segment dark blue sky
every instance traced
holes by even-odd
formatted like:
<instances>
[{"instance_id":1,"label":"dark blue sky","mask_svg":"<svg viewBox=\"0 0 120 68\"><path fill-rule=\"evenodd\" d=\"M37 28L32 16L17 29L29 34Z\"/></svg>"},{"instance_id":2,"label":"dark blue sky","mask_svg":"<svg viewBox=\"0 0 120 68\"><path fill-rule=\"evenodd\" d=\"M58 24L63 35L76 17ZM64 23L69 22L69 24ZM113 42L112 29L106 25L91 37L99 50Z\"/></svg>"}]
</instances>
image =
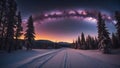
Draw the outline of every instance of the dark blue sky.
<instances>
[{"instance_id":1,"label":"dark blue sky","mask_svg":"<svg viewBox=\"0 0 120 68\"><path fill-rule=\"evenodd\" d=\"M32 15L36 15L41 13L42 12L47 12L57 10L74 9L81 9L94 10L101 11L103 13L109 14L111 17L111 14L114 18L114 13L116 10L120 10L120 4L119 0L17 0L18 8L22 13L22 16L23 20L28 18L28 16ZM40 36L40 39L47 39L55 41L62 41L64 38L64 41L70 42L71 41L74 39L76 39L78 35L80 35L81 32L83 32L87 35L89 34L95 36L93 35L97 35L97 30L96 26L97 28L96 22L90 23L93 21L89 22L87 20L87 22L82 20L70 19L65 19L63 20L49 21L42 24L41 25L38 21L35 25L35 30L37 34L37 36ZM109 22L107 22L107 26L110 33L115 32L115 28L113 24Z\"/></svg>"},{"instance_id":2,"label":"dark blue sky","mask_svg":"<svg viewBox=\"0 0 120 68\"><path fill-rule=\"evenodd\" d=\"M94 9L101 10L109 12L113 12L117 10L120 10L120 4L119 0L17 0L18 6L20 10L21 10L23 15L26 16L29 14L33 14L38 13L44 10L46 11L48 10L61 9L68 8L72 9L77 8L90 9Z\"/></svg>"}]
</instances>

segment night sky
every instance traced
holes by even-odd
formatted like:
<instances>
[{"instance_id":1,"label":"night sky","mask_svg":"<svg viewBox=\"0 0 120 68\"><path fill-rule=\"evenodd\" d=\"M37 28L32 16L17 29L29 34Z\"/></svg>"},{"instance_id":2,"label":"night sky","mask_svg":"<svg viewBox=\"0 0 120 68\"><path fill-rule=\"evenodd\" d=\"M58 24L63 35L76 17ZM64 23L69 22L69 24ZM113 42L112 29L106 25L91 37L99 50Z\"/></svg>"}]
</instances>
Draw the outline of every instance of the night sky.
<instances>
[{"instance_id":1,"label":"night sky","mask_svg":"<svg viewBox=\"0 0 120 68\"><path fill-rule=\"evenodd\" d=\"M40 21L39 15L42 13L46 14L58 11L70 10L68 11L75 10L79 10L83 11L85 10L93 12L93 14L93 15L97 15L94 12L95 11L99 11L103 14L107 16L110 20L111 21L106 21L107 26L110 33L115 32L114 21L114 13L116 10L120 10L120 4L119 0L16 0L18 5L18 10L20 10L22 14L23 24L23 26L26 30L26 21L30 15L33 15L35 29L36 37L37 41L39 39L43 39L55 41L60 42L58 41L71 42L76 39L81 32L84 32L86 36L87 35L97 36L97 28L96 22L97 22L96 18L91 17L83 18L81 19L76 17L64 18L57 18L52 19L50 18L43 21Z\"/></svg>"}]
</instances>

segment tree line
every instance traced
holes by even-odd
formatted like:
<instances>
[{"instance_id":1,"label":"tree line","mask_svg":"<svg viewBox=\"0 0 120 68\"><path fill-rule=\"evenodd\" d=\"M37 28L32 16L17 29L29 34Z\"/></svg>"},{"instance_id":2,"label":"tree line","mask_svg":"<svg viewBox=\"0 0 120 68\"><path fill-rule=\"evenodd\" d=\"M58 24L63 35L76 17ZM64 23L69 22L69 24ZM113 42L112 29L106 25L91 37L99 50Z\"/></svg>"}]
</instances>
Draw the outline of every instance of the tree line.
<instances>
[{"instance_id":1,"label":"tree line","mask_svg":"<svg viewBox=\"0 0 120 68\"><path fill-rule=\"evenodd\" d=\"M17 4L15 0L0 0L0 50L4 50L10 52L12 51L10 50L14 50L21 49L22 45L21 47L21 43L22 41L20 39L20 38L23 34L23 27L21 26L22 24L21 12L17 10ZM31 42L31 40L35 40L33 39L34 37L35 32L34 34L34 29L32 17L31 15L28 20L27 25L28 29L26 31L25 36L25 40L27 40Z\"/></svg>"},{"instance_id":2,"label":"tree line","mask_svg":"<svg viewBox=\"0 0 120 68\"><path fill-rule=\"evenodd\" d=\"M114 17L116 20L115 26L116 28L116 32L111 34L113 35L110 37L110 35L108 34L110 34L106 26L105 21L105 20L100 12L98 13L97 22L98 37L93 37L89 35L85 37L83 32L82 31L81 36L78 36L77 40L74 40L73 43L72 48L79 49L98 49L102 47L100 46L103 46L98 44L104 39L108 40L106 41L108 42L104 42L110 45L106 48L112 48L117 49L115 48L120 48L120 41L119 43L120 39L120 12L118 11L116 11Z\"/></svg>"}]
</instances>

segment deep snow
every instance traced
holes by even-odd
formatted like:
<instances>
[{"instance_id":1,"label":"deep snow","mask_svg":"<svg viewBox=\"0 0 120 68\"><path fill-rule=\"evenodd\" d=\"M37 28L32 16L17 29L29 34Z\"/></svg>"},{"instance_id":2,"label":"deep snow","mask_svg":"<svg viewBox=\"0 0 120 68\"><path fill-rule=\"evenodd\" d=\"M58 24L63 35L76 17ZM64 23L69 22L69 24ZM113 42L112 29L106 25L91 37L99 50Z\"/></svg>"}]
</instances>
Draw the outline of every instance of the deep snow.
<instances>
[{"instance_id":1,"label":"deep snow","mask_svg":"<svg viewBox=\"0 0 120 68\"><path fill-rule=\"evenodd\" d=\"M67 48L62 48L60 49L34 49L30 51L23 50L15 51L17 52L7 53L0 53L0 68L120 68L120 49L116 50L114 50L113 49L112 54L103 54L98 50L78 50Z\"/></svg>"}]
</instances>

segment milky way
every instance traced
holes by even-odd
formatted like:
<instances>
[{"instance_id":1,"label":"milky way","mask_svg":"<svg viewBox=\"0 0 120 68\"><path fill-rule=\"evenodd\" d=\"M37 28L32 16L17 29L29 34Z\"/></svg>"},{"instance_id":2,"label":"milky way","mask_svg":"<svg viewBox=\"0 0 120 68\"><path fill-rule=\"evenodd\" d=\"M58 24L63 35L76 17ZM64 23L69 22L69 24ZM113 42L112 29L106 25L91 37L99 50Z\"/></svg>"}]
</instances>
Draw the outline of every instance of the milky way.
<instances>
[{"instance_id":1,"label":"milky way","mask_svg":"<svg viewBox=\"0 0 120 68\"><path fill-rule=\"evenodd\" d=\"M77 38L80 34L82 32L84 32L86 36L87 35L89 34L93 36L97 36L97 16L98 12L101 12L103 17L106 21L106 24L110 33L115 32L116 32L114 25L116 21L114 19L114 13L116 10L120 10L119 5L120 7L119 0L84 0L52 0L48 1L44 0L33 1L25 0L17 0L18 6L22 13L23 22L24 32L26 29L26 24L27 20L30 15L33 15L34 24L35 28L36 35L36 39L45 39L55 41L63 41L72 42L72 40Z\"/></svg>"}]
</instances>

